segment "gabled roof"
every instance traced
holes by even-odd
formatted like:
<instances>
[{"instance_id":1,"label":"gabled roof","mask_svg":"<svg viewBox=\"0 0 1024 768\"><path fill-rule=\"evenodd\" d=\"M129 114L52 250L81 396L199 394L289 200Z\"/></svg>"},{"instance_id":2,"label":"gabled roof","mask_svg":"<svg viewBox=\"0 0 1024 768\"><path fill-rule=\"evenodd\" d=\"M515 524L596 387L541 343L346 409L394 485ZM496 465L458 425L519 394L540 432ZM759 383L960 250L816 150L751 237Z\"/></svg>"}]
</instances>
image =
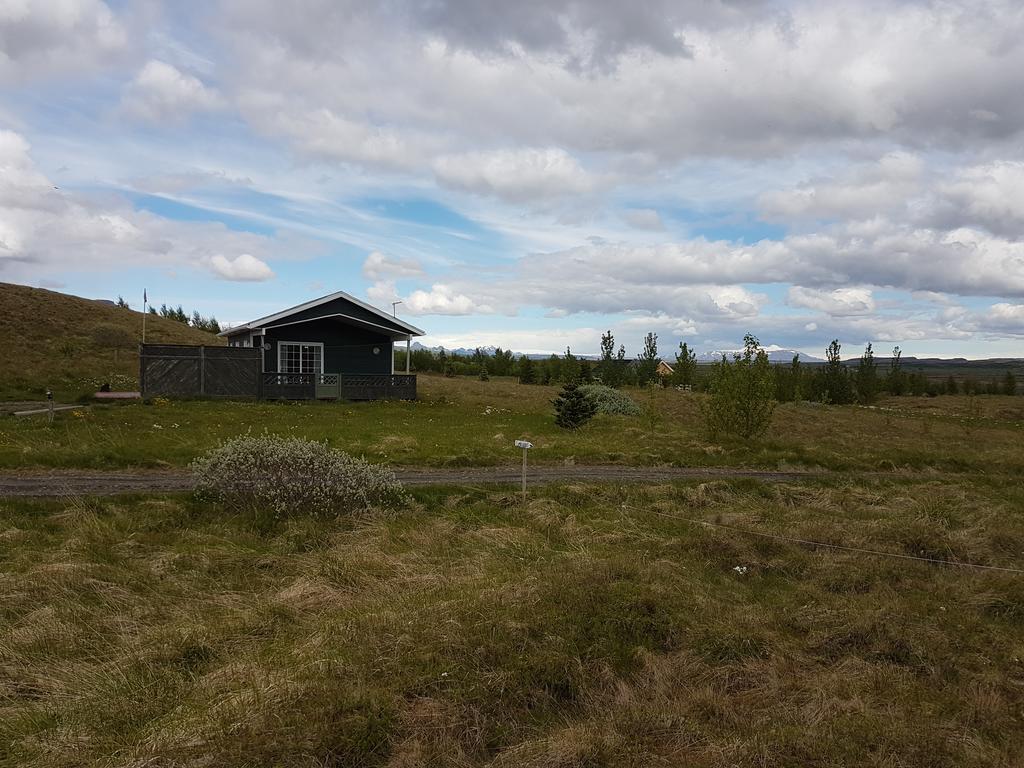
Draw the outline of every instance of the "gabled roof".
<instances>
[{"instance_id":1,"label":"gabled roof","mask_svg":"<svg viewBox=\"0 0 1024 768\"><path fill-rule=\"evenodd\" d=\"M218 336L229 336L244 330L250 330L268 326L283 321L296 314L322 305L338 299L343 299L383 319L390 325L403 330L410 335L417 336L425 335L424 331L358 299L342 290L262 318L222 331Z\"/></svg>"}]
</instances>

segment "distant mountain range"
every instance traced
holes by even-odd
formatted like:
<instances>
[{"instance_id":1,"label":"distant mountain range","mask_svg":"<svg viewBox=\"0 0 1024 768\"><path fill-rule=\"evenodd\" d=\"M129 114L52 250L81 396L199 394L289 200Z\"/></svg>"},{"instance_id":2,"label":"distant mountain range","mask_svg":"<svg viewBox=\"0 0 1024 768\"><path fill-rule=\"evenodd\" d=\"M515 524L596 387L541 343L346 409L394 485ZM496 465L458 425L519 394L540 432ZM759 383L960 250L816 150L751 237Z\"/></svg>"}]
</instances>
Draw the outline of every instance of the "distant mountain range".
<instances>
[{"instance_id":1,"label":"distant mountain range","mask_svg":"<svg viewBox=\"0 0 1024 768\"><path fill-rule=\"evenodd\" d=\"M793 350L783 349L769 349L767 352L770 362L790 362L795 355L799 355L801 362L825 362L820 358ZM697 361L707 363L716 362L722 359L723 354L731 359L732 355L742 353L742 350L716 350L714 351L704 352L697 355Z\"/></svg>"}]
</instances>

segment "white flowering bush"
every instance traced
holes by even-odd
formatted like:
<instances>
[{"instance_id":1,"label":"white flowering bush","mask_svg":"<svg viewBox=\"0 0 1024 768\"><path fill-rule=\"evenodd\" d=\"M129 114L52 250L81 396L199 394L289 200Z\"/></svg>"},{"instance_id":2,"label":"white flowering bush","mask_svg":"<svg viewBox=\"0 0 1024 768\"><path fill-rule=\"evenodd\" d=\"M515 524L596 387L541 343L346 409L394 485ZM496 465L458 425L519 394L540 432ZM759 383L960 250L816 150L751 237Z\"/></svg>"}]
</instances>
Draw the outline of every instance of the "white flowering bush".
<instances>
[{"instance_id":1,"label":"white flowering bush","mask_svg":"<svg viewBox=\"0 0 1024 768\"><path fill-rule=\"evenodd\" d=\"M588 384L579 386L580 391L597 406L597 412L612 415L638 416L642 413L639 405L623 392L609 386L598 384Z\"/></svg>"},{"instance_id":2,"label":"white flowering bush","mask_svg":"<svg viewBox=\"0 0 1024 768\"><path fill-rule=\"evenodd\" d=\"M373 510L397 509L408 501L400 483L389 468L370 463L329 447L324 443L292 437L264 436L243 436L229 440L191 463L196 490L201 496L219 501L232 509L260 516L267 514L280 518L298 515L333 517Z\"/></svg>"}]
</instances>

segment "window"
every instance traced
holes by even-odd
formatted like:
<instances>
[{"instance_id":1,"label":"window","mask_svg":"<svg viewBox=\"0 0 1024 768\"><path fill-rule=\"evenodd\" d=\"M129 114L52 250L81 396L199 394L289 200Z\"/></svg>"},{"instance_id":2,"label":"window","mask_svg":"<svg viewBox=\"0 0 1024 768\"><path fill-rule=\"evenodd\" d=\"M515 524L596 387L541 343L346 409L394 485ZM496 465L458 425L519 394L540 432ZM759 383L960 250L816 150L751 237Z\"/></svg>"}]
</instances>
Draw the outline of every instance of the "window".
<instances>
[{"instance_id":1,"label":"window","mask_svg":"<svg viewBox=\"0 0 1024 768\"><path fill-rule=\"evenodd\" d=\"M323 374L323 343L283 342L278 343L278 373L310 373Z\"/></svg>"}]
</instances>

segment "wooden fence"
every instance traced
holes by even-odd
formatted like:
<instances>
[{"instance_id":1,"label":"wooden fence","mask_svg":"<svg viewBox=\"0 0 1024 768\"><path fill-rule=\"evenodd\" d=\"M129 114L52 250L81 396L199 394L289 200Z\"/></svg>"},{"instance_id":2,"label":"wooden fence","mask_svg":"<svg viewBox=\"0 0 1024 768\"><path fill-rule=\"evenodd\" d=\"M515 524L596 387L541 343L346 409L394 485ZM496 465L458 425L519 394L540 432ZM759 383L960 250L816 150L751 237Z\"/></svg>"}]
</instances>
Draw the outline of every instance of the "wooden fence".
<instances>
[{"instance_id":1,"label":"wooden fence","mask_svg":"<svg viewBox=\"0 0 1024 768\"><path fill-rule=\"evenodd\" d=\"M218 347L148 344L140 347L140 387L142 396L281 399L344 399L349 400L416 399L416 376L393 374L285 374L262 372L261 350L241 347Z\"/></svg>"},{"instance_id":2,"label":"wooden fence","mask_svg":"<svg viewBox=\"0 0 1024 768\"><path fill-rule=\"evenodd\" d=\"M140 388L143 396L238 398L255 398L260 396L261 350L252 348L146 344L140 348Z\"/></svg>"}]
</instances>

